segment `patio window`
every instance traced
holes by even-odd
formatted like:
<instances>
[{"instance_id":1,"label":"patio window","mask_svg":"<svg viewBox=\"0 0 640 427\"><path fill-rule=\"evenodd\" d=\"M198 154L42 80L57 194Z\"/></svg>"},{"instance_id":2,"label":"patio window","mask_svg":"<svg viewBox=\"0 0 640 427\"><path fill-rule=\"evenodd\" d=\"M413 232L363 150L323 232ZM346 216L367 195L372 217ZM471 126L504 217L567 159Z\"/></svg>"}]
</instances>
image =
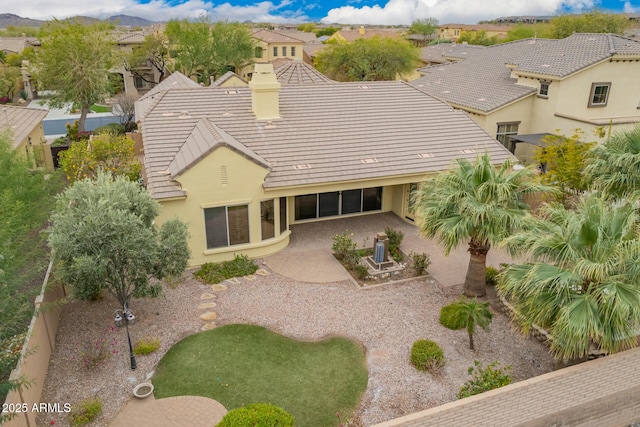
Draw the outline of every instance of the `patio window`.
<instances>
[{"instance_id":1,"label":"patio window","mask_svg":"<svg viewBox=\"0 0 640 427\"><path fill-rule=\"evenodd\" d=\"M603 107L607 105L609 92L610 92L611 82L605 83L593 83L591 88L590 99L588 107Z\"/></svg>"},{"instance_id":2,"label":"patio window","mask_svg":"<svg viewBox=\"0 0 640 427\"><path fill-rule=\"evenodd\" d=\"M295 197L295 220L299 220L319 218L335 216L379 210L382 208L382 187L373 187L371 188L349 190L303 195Z\"/></svg>"},{"instance_id":3,"label":"patio window","mask_svg":"<svg viewBox=\"0 0 640 427\"><path fill-rule=\"evenodd\" d=\"M210 208L204 209L207 249L223 247L246 243L249 243L249 226L248 205L241 205L237 206L229 206Z\"/></svg>"},{"instance_id":4,"label":"patio window","mask_svg":"<svg viewBox=\"0 0 640 427\"><path fill-rule=\"evenodd\" d=\"M285 232L288 228L287 225L287 198L285 197L280 197L279 200L279 207L280 219L279 223L280 227L280 232L281 234Z\"/></svg>"},{"instance_id":5,"label":"patio window","mask_svg":"<svg viewBox=\"0 0 640 427\"><path fill-rule=\"evenodd\" d=\"M261 234L262 240L269 239L275 237L275 221L274 200L261 201Z\"/></svg>"}]
</instances>

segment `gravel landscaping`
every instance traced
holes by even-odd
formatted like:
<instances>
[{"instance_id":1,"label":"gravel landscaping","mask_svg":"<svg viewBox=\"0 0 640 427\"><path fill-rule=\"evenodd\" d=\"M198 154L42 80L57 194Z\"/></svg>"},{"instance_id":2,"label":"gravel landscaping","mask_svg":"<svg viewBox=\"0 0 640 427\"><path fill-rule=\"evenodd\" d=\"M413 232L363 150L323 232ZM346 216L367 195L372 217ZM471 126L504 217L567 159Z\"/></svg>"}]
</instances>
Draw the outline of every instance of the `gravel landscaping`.
<instances>
[{"instance_id":1,"label":"gravel landscaping","mask_svg":"<svg viewBox=\"0 0 640 427\"><path fill-rule=\"evenodd\" d=\"M132 339L152 337L161 339L160 350L149 355L137 357L138 370L130 371L125 330L110 331L116 302L110 298L94 303L74 302L65 306L57 338L57 345L50 364L42 402L74 403L86 397L100 396L104 403L103 413L93 425L106 427L130 397L133 386L149 376L164 353L179 340L200 330L204 323L198 316L208 310L217 313L216 324L247 323L261 325L286 336L302 340L316 340L335 335L351 338L365 346L369 372L369 383L357 413L363 425L369 425L455 400L459 387L468 379L467 370L477 359L486 364L496 360L512 366L514 379L521 380L548 372L558 367L544 346L515 332L509 319L493 307L494 319L489 332L479 330L475 336L476 352L469 350L466 331L450 331L438 324L439 308L456 299L462 290L458 287L445 288L428 276L402 283L359 290L351 281L317 284L296 282L271 272L268 276L257 276L252 280L241 278L237 284L226 282L227 290L215 291L190 277L176 288L167 288L162 298L133 301L132 308L138 320L131 329ZM410 346L418 339L433 339L443 348L447 363L438 375L418 372L409 363ZM95 369L86 369L77 354L83 342L95 342L102 330L108 330L107 337L117 339L117 352ZM49 414L40 418L39 425L48 425L52 419L59 425L66 425L66 414ZM198 309L200 304L214 301L216 308ZM201 300L202 293L215 293L216 299Z\"/></svg>"}]
</instances>

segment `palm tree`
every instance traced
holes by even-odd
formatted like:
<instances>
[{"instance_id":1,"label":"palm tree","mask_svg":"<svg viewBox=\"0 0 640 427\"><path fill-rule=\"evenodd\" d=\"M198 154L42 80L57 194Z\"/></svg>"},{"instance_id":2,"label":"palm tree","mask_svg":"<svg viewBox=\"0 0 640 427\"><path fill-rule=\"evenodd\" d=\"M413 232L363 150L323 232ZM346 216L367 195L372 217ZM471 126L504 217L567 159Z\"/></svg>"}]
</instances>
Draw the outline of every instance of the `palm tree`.
<instances>
[{"instance_id":1,"label":"palm tree","mask_svg":"<svg viewBox=\"0 0 640 427\"><path fill-rule=\"evenodd\" d=\"M474 164L465 159L457 159L457 167L440 173L422 183L414 195L416 220L423 236L430 238L436 237L445 250L446 256L463 242L469 243L470 260L464 285L464 295L472 297L484 296L486 292L485 270L486 266L486 256L491 247L518 229L523 218L530 208L523 200L525 194L553 190L535 181L535 173L532 169L524 168L515 171L513 161L508 160L498 167L493 165L489 155L485 153L477 158Z\"/></svg>"},{"instance_id":2,"label":"palm tree","mask_svg":"<svg viewBox=\"0 0 640 427\"><path fill-rule=\"evenodd\" d=\"M471 350L475 350L474 346L473 335L477 327L481 327L485 332L492 320L493 316L489 309L489 302L480 302L475 298L470 300L462 299L442 308L447 312L445 317L450 316L443 323L441 311L441 324L451 329L466 329L469 337L469 346Z\"/></svg>"},{"instance_id":3,"label":"palm tree","mask_svg":"<svg viewBox=\"0 0 640 427\"><path fill-rule=\"evenodd\" d=\"M594 188L601 190L606 194L615 198L621 198L638 195L640 191L640 124L633 129L614 134L603 144L595 147L589 154L585 174L593 183Z\"/></svg>"},{"instance_id":4,"label":"palm tree","mask_svg":"<svg viewBox=\"0 0 640 427\"><path fill-rule=\"evenodd\" d=\"M575 210L568 210L559 204L546 205L540 210L541 218L530 217L526 221L526 230L508 238L505 242L512 254L527 254L532 258L532 263L508 266L498 286L498 292L512 300L527 325L534 323L548 330L553 337L551 349L557 358L565 360L587 356L593 343L608 354L635 346L640 329L640 266L637 261L640 256L640 236L639 215L632 204L614 205L602 197L592 195L580 201Z\"/></svg>"}]
</instances>

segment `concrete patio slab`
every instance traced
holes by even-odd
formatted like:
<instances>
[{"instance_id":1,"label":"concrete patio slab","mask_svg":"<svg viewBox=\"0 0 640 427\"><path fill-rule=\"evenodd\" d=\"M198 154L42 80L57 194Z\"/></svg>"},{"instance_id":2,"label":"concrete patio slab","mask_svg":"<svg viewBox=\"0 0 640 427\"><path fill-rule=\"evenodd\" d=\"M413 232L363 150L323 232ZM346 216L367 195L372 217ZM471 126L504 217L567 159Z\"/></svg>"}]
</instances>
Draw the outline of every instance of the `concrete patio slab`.
<instances>
[{"instance_id":1,"label":"concrete patio slab","mask_svg":"<svg viewBox=\"0 0 640 427\"><path fill-rule=\"evenodd\" d=\"M400 248L407 254L411 252L426 253L430 256L431 262L428 272L445 286L454 286L464 284L469 258L466 244L453 251L447 256L435 240L420 237L418 227L398 217L391 212L367 215L291 225L291 238L289 246L282 251L264 259L265 264L272 270L284 276L298 281L320 283L348 280L350 276L333 256L331 249L333 236L348 231L352 233L358 248L373 245L373 239L376 233L384 231L387 226L406 233ZM515 262L507 253L497 248L492 248L488 254L487 265L498 267L500 263Z\"/></svg>"},{"instance_id":2,"label":"concrete patio slab","mask_svg":"<svg viewBox=\"0 0 640 427\"><path fill-rule=\"evenodd\" d=\"M197 396L182 396L158 399L151 396L145 399L131 399L110 425L110 427L128 427L132 426L141 427L210 427L216 425L228 411L219 402L205 397Z\"/></svg>"}]
</instances>

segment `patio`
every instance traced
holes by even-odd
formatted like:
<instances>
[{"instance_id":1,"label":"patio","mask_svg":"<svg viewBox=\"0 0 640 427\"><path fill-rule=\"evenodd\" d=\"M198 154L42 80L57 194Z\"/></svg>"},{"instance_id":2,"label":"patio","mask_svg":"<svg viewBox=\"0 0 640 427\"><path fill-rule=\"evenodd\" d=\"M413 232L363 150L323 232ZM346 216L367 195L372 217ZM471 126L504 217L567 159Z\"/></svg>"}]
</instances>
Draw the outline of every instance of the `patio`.
<instances>
[{"instance_id":1,"label":"patio","mask_svg":"<svg viewBox=\"0 0 640 427\"><path fill-rule=\"evenodd\" d=\"M291 238L289 246L282 251L264 259L265 264L274 271L286 277L299 281L321 283L349 280L350 276L333 256L331 248L333 236L348 230L354 234L353 239L359 247L363 247L366 238L366 246L372 246L375 234L383 231L387 226L406 233L400 248L407 254L412 251L418 253L426 253L430 256L431 265L427 271L443 286L454 286L463 284L469 259L466 245L462 245L447 256L435 240L421 238L417 227L392 213L384 213L342 218L291 225ZM487 258L487 265L498 267L500 263L514 262L512 258L504 251L498 248L491 248Z\"/></svg>"}]
</instances>

